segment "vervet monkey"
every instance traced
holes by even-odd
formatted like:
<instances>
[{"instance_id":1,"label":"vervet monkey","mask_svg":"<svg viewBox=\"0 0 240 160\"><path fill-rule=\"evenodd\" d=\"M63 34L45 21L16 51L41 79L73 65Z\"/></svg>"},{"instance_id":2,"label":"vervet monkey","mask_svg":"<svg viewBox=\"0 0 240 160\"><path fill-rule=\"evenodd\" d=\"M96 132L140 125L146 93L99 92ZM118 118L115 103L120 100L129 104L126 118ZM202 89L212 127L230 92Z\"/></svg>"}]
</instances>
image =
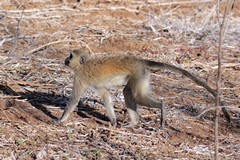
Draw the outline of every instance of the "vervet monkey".
<instances>
[{"instance_id":1,"label":"vervet monkey","mask_svg":"<svg viewBox=\"0 0 240 160\"><path fill-rule=\"evenodd\" d=\"M88 88L94 88L100 95L103 99L108 116L112 125L116 125L116 117L114 112L113 103L111 96L108 90L109 87L122 85L126 85L124 89L123 88L123 93L127 110L130 116L131 122L123 127L132 127L138 123L137 104L138 104L152 108L161 108L161 126L163 127L165 119L165 110L164 106L162 102L156 100L149 96L149 88L150 74L147 68L159 69L157 68L168 69L174 71L186 76L192 80L199 85L205 88L215 96L216 96L216 92L205 83L204 81L200 80L186 70L177 67L166 63L147 60L137 58L124 55L111 57L107 57L91 58L89 54L86 50L81 49L79 50L73 50L70 54L70 56L66 58L65 65L69 66L74 72L74 81L73 88L69 103L65 109L63 114L59 120L55 121L57 123L65 121L69 116L70 114L78 104L80 99L81 94Z\"/></svg>"}]
</instances>

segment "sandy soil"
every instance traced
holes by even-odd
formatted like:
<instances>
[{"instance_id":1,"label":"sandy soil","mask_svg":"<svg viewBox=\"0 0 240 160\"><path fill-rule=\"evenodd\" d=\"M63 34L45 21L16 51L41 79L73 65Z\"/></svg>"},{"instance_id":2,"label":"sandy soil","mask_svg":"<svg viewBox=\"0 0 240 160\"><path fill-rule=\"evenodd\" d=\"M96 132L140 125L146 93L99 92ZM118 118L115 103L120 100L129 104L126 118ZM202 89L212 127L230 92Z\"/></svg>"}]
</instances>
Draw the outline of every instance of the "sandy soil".
<instances>
[{"instance_id":1,"label":"sandy soil","mask_svg":"<svg viewBox=\"0 0 240 160\"><path fill-rule=\"evenodd\" d=\"M186 69L205 80L211 87L216 88L217 61L217 49L219 38L219 26L215 9L216 5L211 1L175 1L135 0L112 0L97 0L76 2L72 0L59 1L55 0L51 1L36 0L31 2L22 1L2 0L0 4L0 133L0 159L72 159L192 159L214 159L214 98L205 90L181 75L165 70L154 71L151 80L153 96L165 101L167 110L167 120L165 129L159 129L159 110L139 107L140 122L136 127L128 129L122 128L115 128L110 125L100 98L91 90L87 91L77 109L65 123L60 125L54 125L50 123L51 119L60 117L71 93L72 81L72 76L69 70L64 67L63 62L69 51L73 48L79 48L86 44L91 50L94 56L104 56L122 54L126 54L148 59L170 63ZM221 112L219 120L219 153L221 159L240 159L240 81L240 46L239 42L240 36L240 5L236 4L234 9L228 20L228 25L223 46L222 89L222 96L232 120L231 127L227 127L226 121ZM124 103L122 92L123 87L111 89L115 104L117 119L120 125L126 124L129 120ZM211 108L200 118L196 118L199 114ZM223 1L221 7L225 6Z\"/></svg>"}]
</instances>

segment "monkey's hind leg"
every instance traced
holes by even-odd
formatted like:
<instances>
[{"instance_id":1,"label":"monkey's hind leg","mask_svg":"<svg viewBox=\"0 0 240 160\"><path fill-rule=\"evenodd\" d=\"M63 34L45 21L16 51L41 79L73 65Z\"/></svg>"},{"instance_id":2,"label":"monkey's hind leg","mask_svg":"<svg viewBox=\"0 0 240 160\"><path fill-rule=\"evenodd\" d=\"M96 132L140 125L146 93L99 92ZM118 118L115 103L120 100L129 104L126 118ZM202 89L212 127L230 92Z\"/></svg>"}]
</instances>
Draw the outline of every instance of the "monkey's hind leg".
<instances>
[{"instance_id":1,"label":"monkey's hind leg","mask_svg":"<svg viewBox=\"0 0 240 160\"><path fill-rule=\"evenodd\" d=\"M163 102L156 101L156 100L152 98L147 95L142 95L137 97L136 98L136 102L141 105L151 108L160 108L161 110L160 124L160 128L162 128L163 130L165 122L166 118L166 115L165 106Z\"/></svg>"},{"instance_id":2,"label":"monkey's hind leg","mask_svg":"<svg viewBox=\"0 0 240 160\"><path fill-rule=\"evenodd\" d=\"M132 127L136 125L138 123L139 119L137 111L137 105L134 98L132 91L129 85L130 84L127 84L124 89L123 92L124 96L125 104L127 108L127 110L130 116L131 121L129 124L122 126L126 128Z\"/></svg>"}]
</instances>

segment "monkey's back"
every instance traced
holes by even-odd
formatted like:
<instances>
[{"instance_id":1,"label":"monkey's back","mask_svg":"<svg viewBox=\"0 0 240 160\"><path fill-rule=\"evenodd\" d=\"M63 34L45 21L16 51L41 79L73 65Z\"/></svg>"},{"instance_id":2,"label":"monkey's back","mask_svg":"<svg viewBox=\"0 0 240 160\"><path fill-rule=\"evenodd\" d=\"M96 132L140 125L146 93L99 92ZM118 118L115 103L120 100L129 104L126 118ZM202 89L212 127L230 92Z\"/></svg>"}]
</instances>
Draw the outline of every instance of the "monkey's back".
<instances>
[{"instance_id":1,"label":"monkey's back","mask_svg":"<svg viewBox=\"0 0 240 160\"><path fill-rule=\"evenodd\" d=\"M142 65L139 65L140 61L137 59L133 57L125 56L116 56L114 57L104 57L93 59L91 59L85 62L86 63L82 65L77 69L79 70L79 74L78 74L81 80L82 81L86 84L92 85L94 87L109 87L117 85L121 85L125 84L129 77L133 74L135 74L136 70L140 70Z\"/></svg>"}]
</instances>

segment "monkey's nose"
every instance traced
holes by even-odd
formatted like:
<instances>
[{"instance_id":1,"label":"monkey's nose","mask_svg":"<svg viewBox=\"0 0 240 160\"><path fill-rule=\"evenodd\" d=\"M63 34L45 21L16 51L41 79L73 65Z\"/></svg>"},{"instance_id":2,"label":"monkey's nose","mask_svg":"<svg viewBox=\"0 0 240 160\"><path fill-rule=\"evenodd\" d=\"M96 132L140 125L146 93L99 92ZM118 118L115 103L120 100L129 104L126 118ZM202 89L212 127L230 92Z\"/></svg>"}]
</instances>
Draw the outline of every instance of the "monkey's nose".
<instances>
[{"instance_id":1,"label":"monkey's nose","mask_svg":"<svg viewBox=\"0 0 240 160\"><path fill-rule=\"evenodd\" d=\"M67 65L68 66L70 62L69 60L65 60L65 65Z\"/></svg>"}]
</instances>

